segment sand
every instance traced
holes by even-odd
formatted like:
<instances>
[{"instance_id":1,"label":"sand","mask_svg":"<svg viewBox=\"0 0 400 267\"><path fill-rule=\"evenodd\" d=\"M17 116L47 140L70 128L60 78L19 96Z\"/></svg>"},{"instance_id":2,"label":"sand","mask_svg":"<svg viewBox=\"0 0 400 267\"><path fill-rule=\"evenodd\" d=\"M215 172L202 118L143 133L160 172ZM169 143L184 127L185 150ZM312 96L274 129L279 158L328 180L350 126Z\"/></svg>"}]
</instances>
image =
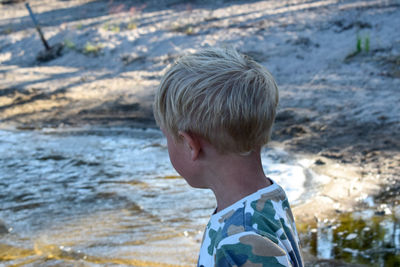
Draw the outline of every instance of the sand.
<instances>
[{"instance_id":1,"label":"sand","mask_svg":"<svg viewBox=\"0 0 400 267\"><path fill-rule=\"evenodd\" d=\"M294 208L297 221L304 222L362 208L370 195L379 209L379 203L387 203L391 209L399 204L400 176L400 69L400 1L299 1L156 1L44 1L29 1L50 45L65 44L61 56L48 62L39 62L36 58L43 47L23 3L0 5L0 128L37 129L45 127L64 127L90 125L121 125L130 127L155 127L151 106L155 89L167 66L182 54L192 52L206 46L232 46L266 66L276 78L280 91L280 102L271 145L282 148L308 160L310 169L332 178L320 190L318 194L307 202Z\"/></svg>"}]
</instances>

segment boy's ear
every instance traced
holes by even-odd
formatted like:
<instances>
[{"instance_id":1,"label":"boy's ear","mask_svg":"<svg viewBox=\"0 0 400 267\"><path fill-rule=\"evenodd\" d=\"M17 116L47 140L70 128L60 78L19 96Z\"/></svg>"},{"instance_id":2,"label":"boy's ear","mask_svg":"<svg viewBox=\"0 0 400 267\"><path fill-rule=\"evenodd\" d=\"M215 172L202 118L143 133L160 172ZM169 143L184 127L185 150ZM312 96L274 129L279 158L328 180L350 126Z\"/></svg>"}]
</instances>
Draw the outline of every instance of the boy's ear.
<instances>
[{"instance_id":1,"label":"boy's ear","mask_svg":"<svg viewBox=\"0 0 400 267\"><path fill-rule=\"evenodd\" d=\"M193 160L193 161L197 159L201 150L201 145L200 141L198 137L192 134L185 132L179 131L178 133L185 145L187 145L190 150L191 159Z\"/></svg>"}]
</instances>

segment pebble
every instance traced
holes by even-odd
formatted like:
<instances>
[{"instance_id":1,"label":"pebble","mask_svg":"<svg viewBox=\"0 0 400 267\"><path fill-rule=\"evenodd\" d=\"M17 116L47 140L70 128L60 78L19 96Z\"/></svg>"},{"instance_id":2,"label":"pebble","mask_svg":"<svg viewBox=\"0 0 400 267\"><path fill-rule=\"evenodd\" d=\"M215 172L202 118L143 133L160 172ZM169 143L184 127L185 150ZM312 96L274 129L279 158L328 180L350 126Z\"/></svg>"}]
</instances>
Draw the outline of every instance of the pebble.
<instances>
[{"instance_id":1,"label":"pebble","mask_svg":"<svg viewBox=\"0 0 400 267\"><path fill-rule=\"evenodd\" d=\"M346 240L351 240L356 238L357 236L358 235L354 233L350 233L352 234L347 235Z\"/></svg>"}]
</instances>

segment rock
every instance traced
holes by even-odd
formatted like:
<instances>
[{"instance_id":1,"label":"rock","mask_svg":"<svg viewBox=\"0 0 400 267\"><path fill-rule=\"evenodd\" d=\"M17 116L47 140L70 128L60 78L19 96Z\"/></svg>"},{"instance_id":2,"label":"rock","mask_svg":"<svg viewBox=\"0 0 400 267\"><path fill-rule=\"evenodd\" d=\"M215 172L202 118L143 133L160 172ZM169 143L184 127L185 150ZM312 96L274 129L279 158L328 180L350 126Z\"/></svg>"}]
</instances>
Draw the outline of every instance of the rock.
<instances>
[{"instance_id":1,"label":"rock","mask_svg":"<svg viewBox=\"0 0 400 267\"><path fill-rule=\"evenodd\" d=\"M289 108L281 110L277 113L275 121L278 122L286 122L290 124L299 123L309 122L310 120L309 116L308 115L309 111L304 109L296 109Z\"/></svg>"},{"instance_id":2,"label":"rock","mask_svg":"<svg viewBox=\"0 0 400 267\"><path fill-rule=\"evenodd\" d=\"M0 220L0 236L1 234L5 234L9 233L9 231L7 227L4 222Z\"/></svg>"},{"instance_id":3,"label":"rock","mask_svg":"<svg viewBox=\"0 0 400 267\"><path fill-rule=\"evenodd\" d=\"M54 59L61 56L62 55L63 45L64 44L58 43L51 47L50 50L44 50L39 52L36 59L40 62L46 62Z\"/></svg>"},{"instance_id":4,"label":"rock","mask_svg":"<svg viewBox=\"0 0 400 267\"><path fill-rule=\"evenodd\" d=\"M297 113L290 109L285 109L277 113L275 120L276 121L283 121L292 120L296 117Z\"/></svg>"},{"instance_id":5,"label":"rock","mask_svg":"<svg viewBox=\"0 0 400 267\"><path fill-rule=\"evenodd\" d=\"M290 136L300 136L308 132L308 131L304 126L298 125L293 125L283 130L283 133Z\"/></svg>"},{"instance_id":6,"label":"rock","mask_svg":"<svg viewBox=\"0 0 400 267\"><path fill-rule=\"evenodd\" d=\"M333 25L337 27L334 31L338 33L352 29L354 27L359 28L357 29L372 28L372 26L370 23L361 21L356 21L342 20L338 20L333 22Z\"/></svg>"},{"instance_id":7,"label":"rock","mask_svg":"<svg viewBox=\"0 0 400 267\"><path fill-rule=\"evenodd\" d=\"M11 4L15 4L27 1L25 0L2 0L4 1L0 1L1 6L2 5Z\"/></svg>"},{"instance_id":8,"label":"rock","mask_svg":"<svg viewBox=\"0 0 400 267\"><path fill-rule=\"evenodd\" d=\"M143 64L145 63L147 58L146 57L145 55L136 55L126 54L121 56L121 60L125 66L129 65L133 63Z\"/></svg>"},{"instance_id":9,"label":"rock","mask_svg":"<svg viewBox=\"0 0 400 267\"><path fill-rule=\"evenodd\" d=\"M342 159L344 157L343 153L342 153L339 151L326 151L322 153L321 152L321 156L323 156L327 158L334 159Z\"/></svg>"}]
</instances>

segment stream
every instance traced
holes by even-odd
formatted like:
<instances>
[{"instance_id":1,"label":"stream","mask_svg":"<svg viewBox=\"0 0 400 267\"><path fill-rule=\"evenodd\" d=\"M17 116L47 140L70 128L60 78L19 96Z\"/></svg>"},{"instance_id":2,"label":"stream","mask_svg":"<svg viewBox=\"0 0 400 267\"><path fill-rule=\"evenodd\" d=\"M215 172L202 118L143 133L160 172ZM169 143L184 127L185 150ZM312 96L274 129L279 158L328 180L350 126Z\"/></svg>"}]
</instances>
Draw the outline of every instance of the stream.
<instances>
[{"instance_id":1,"label":"stream","mask_svg":"<svg viewBox=\"0 0 400 267\"><path fill-rule=\"evenodd\" d=\"M46 129L34 131L0 130L0 266L68 266L193 266L196 262L203 231L211 213L215 208L215 200L210 190L191 189L170 165L165 139L159 130L120 128L90 128ZM265 172L285 189L292 204L296 205L309 198L318 191L319 186L328 181L329 177L317 175L307 168L309 164L306 159L300 160L279 148L265 148L262 152L262 161ZM321 251L313 247L316 255L332 257L324 246ZM318 230L314 230L308 237L312 244ZM327 238L321 231L320 237ZM318 229L329 229L324 226Z\"/></svg>"}]
</instances>

